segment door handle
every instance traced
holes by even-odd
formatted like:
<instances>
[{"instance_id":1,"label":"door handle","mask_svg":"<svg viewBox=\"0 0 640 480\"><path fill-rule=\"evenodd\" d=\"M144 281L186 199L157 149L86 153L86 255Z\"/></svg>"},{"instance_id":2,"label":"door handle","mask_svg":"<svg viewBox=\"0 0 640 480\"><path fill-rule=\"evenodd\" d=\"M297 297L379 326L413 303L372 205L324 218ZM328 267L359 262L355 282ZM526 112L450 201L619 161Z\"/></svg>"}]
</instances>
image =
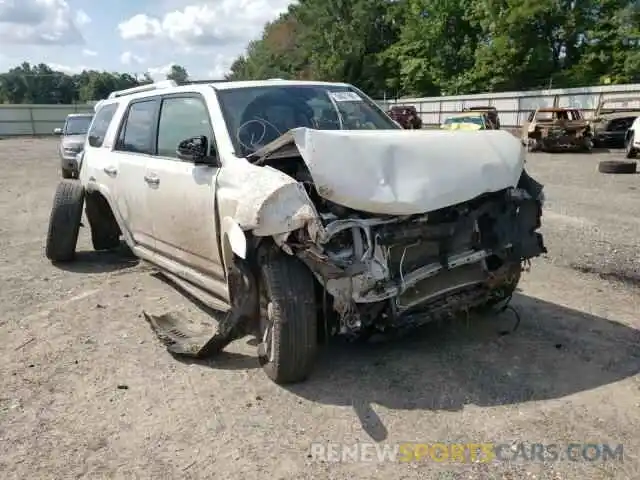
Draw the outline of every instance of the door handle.
<instances>
[{"instance_id":1,"label":"door handle","mask_svg":"<svg viewBox=\"0 0 640 480\"><path fill-rule=\"evenodd\" d=\"M117 174L117 170L115 167L109 166L107 168L106 166L103 170L107 175L112 176L116 176Z\"/></svg>"},{"instance_id":2,"label":"door handle","mask_svg":"<svg viewBox=\"0 0 640 480\"><path fill-rule=\"evenodd\" d=\"M144 179L149 185L157 185L160 183L160 179L156 176L150 176L146 175L145 174Z\"/></svg>"}]
</instances>

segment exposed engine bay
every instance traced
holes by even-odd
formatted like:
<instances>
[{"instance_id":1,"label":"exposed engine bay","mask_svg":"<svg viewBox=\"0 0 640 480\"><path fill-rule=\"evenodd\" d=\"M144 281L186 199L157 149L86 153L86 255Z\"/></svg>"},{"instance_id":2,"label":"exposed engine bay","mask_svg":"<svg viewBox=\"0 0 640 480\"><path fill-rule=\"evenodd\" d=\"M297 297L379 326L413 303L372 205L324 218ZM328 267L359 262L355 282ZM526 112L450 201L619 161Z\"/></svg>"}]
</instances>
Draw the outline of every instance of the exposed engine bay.
<instances>
[{"instance_id":1,"label":"exposed engine bay","mask_svg":"<svg viewBox=\"0 0 640 480\"><path fill-rule=\"evenodd\" d=\"M482 194L470 200L423 214L399 215L381 215L355 210L331 201L320 194L306 164L300 156L293 154L262 163L277 169L303 184L317 211L323 228L317 238L311 238L307 229L299 229L288 236L282 248L301 259L311 270L324 289L325 307L337 315L336 333L358 335L413 326L483 307L508 302L519 281L523 264L546 251L541 234L536 231L540 226L543 200L542 187L523 170L518 185L494 192Z\"/></svg>"}]
</instances>

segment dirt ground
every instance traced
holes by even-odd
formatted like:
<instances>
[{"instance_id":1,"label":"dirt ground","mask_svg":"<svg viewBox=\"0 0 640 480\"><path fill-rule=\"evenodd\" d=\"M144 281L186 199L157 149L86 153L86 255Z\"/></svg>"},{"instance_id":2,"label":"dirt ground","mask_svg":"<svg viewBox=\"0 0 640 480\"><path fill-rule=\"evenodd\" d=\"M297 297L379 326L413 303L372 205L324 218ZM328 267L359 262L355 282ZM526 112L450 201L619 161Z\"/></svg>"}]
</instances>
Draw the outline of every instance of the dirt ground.
<instances>
[{"instance_id":1,"label":"dirt ground","mask_svg":"<svg viewBox=\"0 0 640 480\"><path fill-rule=\"evenodd\" d=\"M43 246L52 199L59 174L54 140L0 140L0 157L3 167L0 182L0 333L3 343L0 361L0 469L2 479L133 478L352 479L528 479L640 479L640 380L640 306L638 236L640 232L640 175L602 175L596 169L598 159L622 157L620 153L566 154L531 154L526 168L545 185L548 204L542 224L550 254L533 262L513 303L523 320L515 333L500 335L514 323L513 313L430 327L401 342L372 346L346 346L339 343L325 348L312 377L304 384L284 389L270 382L256 364L255 348L245 338L230 345L226 354L204 365L176 360L160 345L142 316L143 309L160 312L186 301L152 274L152 268L112 255L99 255L91 252L87 228L81 229L79 261L60 270L44 259ZM310 442L370 442L385 444L405 442L538 443L595 443L624 444L624 462L579 461L454 464L429 461L410 463L323 462L309 457Z\"/></svg>"}]
</instances>

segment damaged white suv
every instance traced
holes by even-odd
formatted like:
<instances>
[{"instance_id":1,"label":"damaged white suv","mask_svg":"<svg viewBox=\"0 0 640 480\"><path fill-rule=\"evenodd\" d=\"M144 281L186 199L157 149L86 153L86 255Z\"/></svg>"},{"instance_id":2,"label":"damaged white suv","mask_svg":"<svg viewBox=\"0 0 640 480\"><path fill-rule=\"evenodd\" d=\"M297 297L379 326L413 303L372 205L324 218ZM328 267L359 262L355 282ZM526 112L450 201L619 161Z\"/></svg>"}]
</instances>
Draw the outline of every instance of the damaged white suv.
<instances>
[{"instance_id":1,"label":"damaged white suv","mask_svg":"<svg viewBox=\"0 0 640 480\"><path fill-rule=\"evenodd\" d=\"M135 255L153 264L218 312L218 327L205 342L185 344L188 334L168 325L162 337L172 352L200 356L210 355L251 330L259 334L258 356L268 376L277 383L301 381L310 374L321 336L336 333L363 337L379 332L396 331L471 310L505 305L517 286L524 263L546 251L539 229L543 200L542 187L524 171L525 152L519 140L504 130L472 132L403 130L368 97L350 84L272 80L181 84L166 82L115 92L97 106L80 165L79 181L61 181L56 194L46 245L46 256L54 262L73 261L84 204L95 250L114 249L122 236Z\"/></svg>"}]
</instances>

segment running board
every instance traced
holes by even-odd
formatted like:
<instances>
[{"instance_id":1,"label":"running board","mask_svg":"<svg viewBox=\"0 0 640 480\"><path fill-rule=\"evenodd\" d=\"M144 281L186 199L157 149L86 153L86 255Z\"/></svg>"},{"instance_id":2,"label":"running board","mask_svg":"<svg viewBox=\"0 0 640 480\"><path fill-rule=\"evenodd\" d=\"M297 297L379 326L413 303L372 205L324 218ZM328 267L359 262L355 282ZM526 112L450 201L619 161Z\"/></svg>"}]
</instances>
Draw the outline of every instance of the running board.
<instances>
[{"instance_id":1,"label":"running board","mask_svg":"<svg viewBox=\"0 0 640 480\"><path fill-rule=\"evenodd\" d=\"M228 300L228 290L225 282L223 287L221 282L210 279L198 272L194 272L171 260L166 259L139 246L132 248L135 255L161 269L161 273L181 290L189 296L193 297L199 302L209 308L218 312L228 312L231 308ZM211 293L218 291L222 292L227 298L223 298ZM177 271L181 274L168 273L172 271ZM224 292L220 291L222 288Z\"/></svg>"}]
</instances>

